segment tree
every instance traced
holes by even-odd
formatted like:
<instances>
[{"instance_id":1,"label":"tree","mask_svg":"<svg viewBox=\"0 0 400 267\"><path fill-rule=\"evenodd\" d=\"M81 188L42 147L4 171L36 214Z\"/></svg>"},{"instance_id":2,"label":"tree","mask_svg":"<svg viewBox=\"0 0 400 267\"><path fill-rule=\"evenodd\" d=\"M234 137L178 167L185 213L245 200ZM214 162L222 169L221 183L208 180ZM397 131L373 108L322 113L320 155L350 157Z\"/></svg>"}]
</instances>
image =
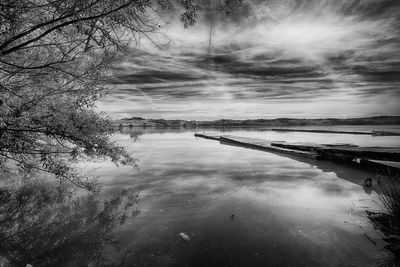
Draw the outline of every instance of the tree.
<instances>
[{"instance_id":1,"label":"tree","mask_svg":"<svg viewBox=\"0 0 400 267\"><path fill-rule=\"evenodd\" d=\"M110 119L105 114L94 111L94 102L103 95L106 89L105 78L113 58L143 37L151 38L150 33L163 26L160 19L160 11L168 9L175 9L181 13L180 17L185 27L194 24L201 7L193 0L26 0L2 0L0 4L0 169L2 177L16 171L31 172L47 172L62 180L67 180L80 187L95 190L94 184L91 179L80 176L70 162L85 157L108 157L117 164L136 165L136 161L122 148L110 140L112 130ZM223 5L227 10L240 0L223 0Z\"/></svg>"}]
</instances>

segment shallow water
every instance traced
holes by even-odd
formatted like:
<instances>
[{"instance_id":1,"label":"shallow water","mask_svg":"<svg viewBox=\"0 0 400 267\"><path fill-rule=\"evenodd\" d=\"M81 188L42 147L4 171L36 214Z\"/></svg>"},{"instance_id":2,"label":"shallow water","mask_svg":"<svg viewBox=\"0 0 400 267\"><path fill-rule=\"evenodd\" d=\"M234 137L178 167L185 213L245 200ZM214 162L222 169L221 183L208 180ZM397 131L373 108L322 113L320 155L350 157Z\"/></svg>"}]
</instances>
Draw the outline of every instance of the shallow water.
<instances>
[{"instance_id":1,"label":"shallow water","mask_svg":"<svg viewBox=\"0 0 400 267\"><path fill-rule=\"evenodd\" d=\"M124 261L125 266L351 266L373 265L388 255L365 217L365 208L375 208L374 193L361 187L363 180L373 174L345 166L329 162L308 159L288 158L265 152L225 145L213 140L196 139L191 131L161 131L152 129L142 132L137 130L115 135L115 139L139 159L140 170L124 167L116 168L110 163L97 164L100 180L103 185L102 197L108 197L121 188L132 188L141 196L136 208L141 212L115 231L123 251L109 256L116 263ZM360 145L400 146L399 138L307 133L282 133L254 130L233 130L224 134L258 137L272 140L307 141L326 143L354 143ZM180 233L188 234L190 241L186 241L180 237ZM366 234L378 243L373 243Z\"/></svg>"}]
</instances>

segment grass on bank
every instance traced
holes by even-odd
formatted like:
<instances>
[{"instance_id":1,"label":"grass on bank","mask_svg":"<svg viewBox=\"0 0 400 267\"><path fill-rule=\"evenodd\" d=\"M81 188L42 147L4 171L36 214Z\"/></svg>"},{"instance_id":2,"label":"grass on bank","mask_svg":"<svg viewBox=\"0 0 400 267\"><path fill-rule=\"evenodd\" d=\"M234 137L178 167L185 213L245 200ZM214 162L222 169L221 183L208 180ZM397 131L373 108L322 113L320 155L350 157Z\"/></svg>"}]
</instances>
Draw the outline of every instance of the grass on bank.
<instances>
[{"instance_id":1,"label":"grass on bank","mask_svg":"<svg viewBox=\"0 0 400 267\"><path fill-rule=\"evenodd\" d=\"M393 262L400 263L400 175L391 176L385 176L379 177L378 182L380 191L377 195L377 203L383 212L375 212L367 211L368 217L377 229L383 232L385 236L384 240L389 244L384 246L394 254ZM392 265L384 265L388 267Z\"/></svg>"}]
</instances>

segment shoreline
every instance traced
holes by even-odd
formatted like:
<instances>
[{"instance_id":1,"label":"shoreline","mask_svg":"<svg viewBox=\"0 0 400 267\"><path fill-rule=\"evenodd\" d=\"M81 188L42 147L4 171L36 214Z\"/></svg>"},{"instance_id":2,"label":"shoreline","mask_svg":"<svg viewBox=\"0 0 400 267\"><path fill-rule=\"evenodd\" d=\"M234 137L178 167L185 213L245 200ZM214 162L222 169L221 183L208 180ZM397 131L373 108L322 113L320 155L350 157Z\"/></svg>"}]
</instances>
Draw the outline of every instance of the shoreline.
<instances>
[{"instance_id":1,"label":"shoreline","mask_svg":"<svg viewBox=\"0 0 400 267\"><path fill-rule=\"evenodd\" d=\"M295 126L299 127L308 126L317 126L362 125L400 125L400 116L377 116L375 117L340 119L333 118L315 119L300 119L288 118L266 119L253 119L239 120L223 119L211 121L201 120L176 120L154 119L147 119L139 117L134 117L115 120L111 121L114 128L180 128L213 128L211 127L220 128L244 128L267 127L290 127Z\"/></svg>"}]
</instances>

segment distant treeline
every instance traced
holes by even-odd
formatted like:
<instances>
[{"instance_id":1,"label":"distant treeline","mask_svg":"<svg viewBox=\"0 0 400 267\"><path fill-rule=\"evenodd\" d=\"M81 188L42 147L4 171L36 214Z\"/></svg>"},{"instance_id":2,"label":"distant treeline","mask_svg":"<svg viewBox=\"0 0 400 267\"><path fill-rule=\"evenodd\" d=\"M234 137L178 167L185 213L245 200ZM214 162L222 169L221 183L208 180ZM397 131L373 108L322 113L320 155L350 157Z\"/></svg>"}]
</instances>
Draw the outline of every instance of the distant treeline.
<instances>
[{"instance_id":1,"label":"distant treeline","mask_svg":"<svg viewBox=\"0 0 400 267\"><path fill-rule=\"evenodd\" d=\"M113 123L115 127L181 127L185 128L208 127L249 127L292 126L311 126L348 125L400 125L400 116L374 116L376 117L358 118L354 118L340 119L336 118L314 119L276 118L278 119L253 119L241 120L223 119L211 121L189 120L176 120L154 119L147 119L139 117L134 117L117 120Z\"/></svg>"}]
</instances>

